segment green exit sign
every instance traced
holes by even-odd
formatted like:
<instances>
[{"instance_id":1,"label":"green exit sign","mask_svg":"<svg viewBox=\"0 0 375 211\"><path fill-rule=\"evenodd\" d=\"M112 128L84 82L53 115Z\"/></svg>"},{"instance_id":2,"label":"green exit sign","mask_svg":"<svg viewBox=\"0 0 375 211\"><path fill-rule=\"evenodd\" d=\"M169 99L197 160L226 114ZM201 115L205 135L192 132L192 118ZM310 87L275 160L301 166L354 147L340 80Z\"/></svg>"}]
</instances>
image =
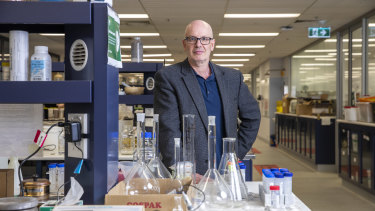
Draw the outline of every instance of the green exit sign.
<instances>
[{"instance_id":1,"label":"green exit sign","mask_svg":"<svg viewBox=\"0 0 375 211\"><path fill-rule=\"evenodd\" d=\"M320 27L309 27L308 30L308 37L311 38L330 38L331 30L331 28L329 27L324 27L326 28Z\"/></svg>"}]
</instances>

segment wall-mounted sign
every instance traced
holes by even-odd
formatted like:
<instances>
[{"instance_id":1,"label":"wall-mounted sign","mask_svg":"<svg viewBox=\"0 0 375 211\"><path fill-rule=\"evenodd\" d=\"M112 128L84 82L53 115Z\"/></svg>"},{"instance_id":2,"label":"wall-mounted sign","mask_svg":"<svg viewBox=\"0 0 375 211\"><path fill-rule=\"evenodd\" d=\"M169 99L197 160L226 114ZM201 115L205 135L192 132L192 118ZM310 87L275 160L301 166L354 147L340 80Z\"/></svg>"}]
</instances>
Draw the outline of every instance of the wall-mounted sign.
<instances>
[{"instance_id":1,"label":"wall-mounted sign","mask_svg":"<svg viewBox=\"0 0 375 211\"><path fill-rule=\"evenodd\" d=\"M308 30L308 37L311 38L330 38L331 30L331 28L329 27L309 27Z\"/></svg>"}]
</instances>

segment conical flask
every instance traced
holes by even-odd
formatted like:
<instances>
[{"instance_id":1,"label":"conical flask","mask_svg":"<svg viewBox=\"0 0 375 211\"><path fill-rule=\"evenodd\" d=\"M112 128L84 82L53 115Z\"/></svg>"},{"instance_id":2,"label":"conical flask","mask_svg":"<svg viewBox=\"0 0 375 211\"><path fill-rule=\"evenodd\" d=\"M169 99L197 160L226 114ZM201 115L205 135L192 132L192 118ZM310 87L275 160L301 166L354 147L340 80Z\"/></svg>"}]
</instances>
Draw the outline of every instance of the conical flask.
<instances>
[{"instance_id":1,"label":"conical flask","mask_svg":"<svg viewBox=\"0 0 375 211\"><path fill-rule=\"evenodd\" d=\"M159 157L159 116L158 114L154 114L153 134L153 157L148 164L149 169L150 169L153 174L155 178L171 178L171 175L165 166L162 162Z\"/></svg>"},{"instance_id":2,"label":"conical flask","mask_svg":"<svg viewBox=\"0 0 375 211\"><path fill-rule=\"evenodd\" d=\"M194 141L195 131L195 115L191 114L184 114L183 117L183 170L183 174L184 180L192 180L192 184L196 184L195 175L196 171L195 166L196 168L195 157Z\"/></svg>"},{"instance_id":3,"label":"conical flask","mask_svg":"<svg viewBox=\"0 0 375 211\"><path fill-rule=\"evenodd\" d=\"M198 185L198 189L202 190L205 196L205 200L201 208L213 208L217 209L228 208L232 207L233 197L231 191L224 180L219 173L215 168L216 156L215 150L216 148L215 143L216 145L216 131L215 116L209 116L208 133L208 162L209 168L201 180ZM197 201L193 199L194 204Z\"/></svg>"},{"instance_id":4,"label":"conical flask","mask_svg":"<svg viewBox=\"0 0 375 211\"><path fill-rule=\"evenodd\" d=\"M238 164L238 160L235 152L235 148L236 138L223 138L223 153L219 167L219 172L226 182L231 190L233 194L235 201L248 200L247 189L244 181Z\"/></svg>"},{"instance_id":5,"label":"conical flask","mask_svg":"<svg viewBox=\"0 0 375 211\"><path fill-rule=\"evenodd\" d=\"M137 147L138 161L131 170L127 176L124 181L125 185L124 191L125 195L149 194L160 194L160 189L159 184L155 178L145 162L145 137L144 135L141 141L141 133L145 131L145 127L144 123L145 115L144 113L137 113ZM140 149L143 148L143 150Z\"/></svg>"}]
</instances>

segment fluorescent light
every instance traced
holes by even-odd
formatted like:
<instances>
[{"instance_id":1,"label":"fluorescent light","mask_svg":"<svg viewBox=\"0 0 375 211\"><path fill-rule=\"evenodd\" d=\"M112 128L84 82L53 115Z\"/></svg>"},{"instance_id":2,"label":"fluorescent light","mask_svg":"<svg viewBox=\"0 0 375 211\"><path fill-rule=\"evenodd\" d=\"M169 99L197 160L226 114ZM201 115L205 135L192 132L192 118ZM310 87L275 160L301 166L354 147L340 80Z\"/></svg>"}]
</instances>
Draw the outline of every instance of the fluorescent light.
<instances>
[{"instance_id":1,"label":"fluorescent light","mask_svg":"<svg viewBox=\"0 0 375 211\"><path fill-rule=\"evenodd\" d=\"M244 62L249 61L249 59L213 59L210 61L221 62L232 62L230 61L237 62L241 62L239 61Z\"/></svg>"},{"instance_id":2,"label":"fluorescent light","mask_svg":"<svg viewBox=\"0 0 375 211\"><path fill-rule=\"evenodd\" d=\"M173 64L171 64L164 64L164 66L169 66Z\"/></svg>"},{"instance_id":3,"label":"fluorescent light","mask_svg":"<svg viewBox=\"0 0 375 211\"><path fill-rule=\"evenodd\" d=\"M224 14L224 18L292 18L300 16L300 14L298 13L282 13L278 14L276 13L274 14Z\"/></svg>"},{"instance_id":4,"label":"fluorescent light","mask_svg":"<svg viewBox=\"0 0 375 211\"><path fill-rule=\"evenodd\" d=\"M368 26L371 27L375 27L375 23L369 23Z\"/></svg>"},{"instance_id":5,"label":"fluorescent light","mask_svg":"<svg viewBox=\"0 0 375 211\"><path fill-rule=\"evenodd\" d=\"M368 63L369 66L375 66L375 63Z\"/></svg>"},{"instance_id":6,"label":"fluorescent light","mask_svg":"<svg viewBox=\"0 0 375 211\"><path fill-rule=\"evenodd\" d=\"M40 35L45 36L65 36L65 34L61 33L40 33Z\"/></svg>"},{"instance_id":7,"label":"fluorescent light","mask_svg":"<svg viewBox=\"0 0 375 211\"><path fill-rule=\"evenodd\" d=\"M335 52L338 50L334 49L315 49L313 50L306 50L303 52L307 52L311 53L315 52L313 53L318 52Z\"/></svg>"},{"instance_id":8,"label":"fluorescent light","mask_svg":"<svg viewBox=\"0 0 375 211\"><path fill-rule=\"evenodd\" d=\"M10 54L4 54L5 57L10 56ZM1 57L3 55L1 54L0 54Z\"/></svg>"},{"instance_id":9,"label":"fluorescent light","mask_svg":"<svg viewBox=\"0 0 375 211\"><path fill-rule=\"evenodd\" d=\"M146 49L158 49L167 48L167 46L165 45L144 45L143 48ZM130 49L131 49L131 46L129 45L124 45L126 46L121 46L121 48Z\"/></svg>"},{"instance_id":10,"label":"fluorescent light","mask_svg":"<svg viewBox=\"0 0 375 211\"><path fill-rule=\"evenodd\" d=\"M308 72L306 71L299 71L300 74L304 74Z\"/></svg>"},{"instance_id":11,"label":"fluorescent light","mask_svg":"<svg viewBox=\"0 0 375 211\"><path fill-rule=\"evenodd\" d=\"M302 70L312 70L321 69L318 67L302 67L298 69Z\"/></svg>"},{"instance_id":12,"label":"fluorescent light","mask_svg":"<svg viewBox=\"0 0 375 211\"><path fill-rule=\"evenodd\" d=\"M336 61L336 58L316 58L313 60L320 61Z\"/></svg>"},{"instance_id":13,"label":"fluorescent light","mask_svg":"<svg viewBox=\"0 0 375 211\"><path fill-rule=\"evenodd\" d=\"M219 33L219 36L277 36L280 34L278 33Z\"/></svg>"},{"instance_id":14,"label":"fluorescent light","mask_svg":"<svg viewBox=\"0 0 375 211\"><path fill-rule=\"evenodd\" d=\"M144 62L162 62L166 61L168 62L172 62L175 60L173 59L143 59ZM129 61L130 63L131 59L122 59L122 61Z\"/></svg>"},{"instance_id":15,"label":"fluorescent light","mask_svg":"<svg viewBox=\"0 0 375 211\"><path fill-rule=\"evenodd\" d=\"M143 57L165 57L172 56L172 54L144 54Z\"/></svg>"},{"instance_id":16,"label":"fluorescent light","mask_svg":"<svg viewBox=\"0 0 375 211\"><path fill-rule=\"evenodd\" d=\"M243 56L255 56L255 54L251 53L247 54L213 54L213 56L223 57L224 56L240 57Z\"/></svg>"},{"instance_id":17,"label":"fluorescent light","mask_svg":"<svg viewBox=\"0 0 375 211\"><path fill-rule=\"evenodd\" d=\"M296 56L292 56L292 58L319 58L317 57L324 58L330 58L333 56L329 55L294 55Z\"/></svg>"},{"instance_id":18,"label":"fluorescent light","mask_svg":"<svg viewBox=\"0 0 375 211\"><path fill-rule=\"evenodd\" d=\"M264 45L218 45L214 47L218 48L263 48L266 46Z\"/></svg>"},{"instance_id":19,"label":"fluorescent light","mask_svg":"<svg viewBox=\"0 0 375 211\"><path fill-rule=\"evenodd\" d=\"M118 14L119 18L122 19L147 19L150 17L146 14Z\"/></svg>"},{"instance_id":20,"label":"fluorescent light","mask_svg":"<svg viewBox=\"0 0 375 211\"><path fill-rule=\"evenodd\" d=\"M148 36L159 36L159 33L120 33L120 36L125 37L133 37Z\"/></svg>"},{"instance_id":21,"label":"fluorescent light","mask_svg":"<svg viewBox=\"0 0 375 211\"><path fill-rule=\"evenodd\" d=\"M362 47L362 44L353 44L352 47Z\"/></svg>"},{"instance_id":22,"label":"fluorescent light","mask_svg":"<svg viewBox=\"0 0 375 211\"><path fill-rule=\"evenodd\" d=\"M308 64L310 63L303 63L305 64L301 64L301 66L333 66L336 64L330 63L314 63Z\"/></svg>"},{"instance_id":23,"label":"fluorescent light","mask_svg":"<svg viewBox=\"0 0 375 211\"><path fill-rule=\"evenodd\" d=\"M225 67L242 67L245 65L243 64L217 64L217 65Z\"/></svg>"}]
</instances>

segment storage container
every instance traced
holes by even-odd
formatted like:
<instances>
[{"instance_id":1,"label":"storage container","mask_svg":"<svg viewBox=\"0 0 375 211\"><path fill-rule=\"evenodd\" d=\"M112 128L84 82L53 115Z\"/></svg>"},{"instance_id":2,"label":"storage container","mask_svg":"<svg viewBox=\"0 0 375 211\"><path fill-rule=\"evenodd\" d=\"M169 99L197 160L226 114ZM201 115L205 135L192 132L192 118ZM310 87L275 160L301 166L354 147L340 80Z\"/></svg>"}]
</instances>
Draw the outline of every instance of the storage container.
<instances>
[{"instance_id":1,"label":"storage container","mask_svg":"<svg viewBox=\"0 0 375 211\"><path fill-rule=\"evenodd\" d=\"M375 108L374 107L374 103L366 102L357 102L356 104L359 109L359 121L366 122L374 122L374 113Z\"/></svg>"}]
</instances>

